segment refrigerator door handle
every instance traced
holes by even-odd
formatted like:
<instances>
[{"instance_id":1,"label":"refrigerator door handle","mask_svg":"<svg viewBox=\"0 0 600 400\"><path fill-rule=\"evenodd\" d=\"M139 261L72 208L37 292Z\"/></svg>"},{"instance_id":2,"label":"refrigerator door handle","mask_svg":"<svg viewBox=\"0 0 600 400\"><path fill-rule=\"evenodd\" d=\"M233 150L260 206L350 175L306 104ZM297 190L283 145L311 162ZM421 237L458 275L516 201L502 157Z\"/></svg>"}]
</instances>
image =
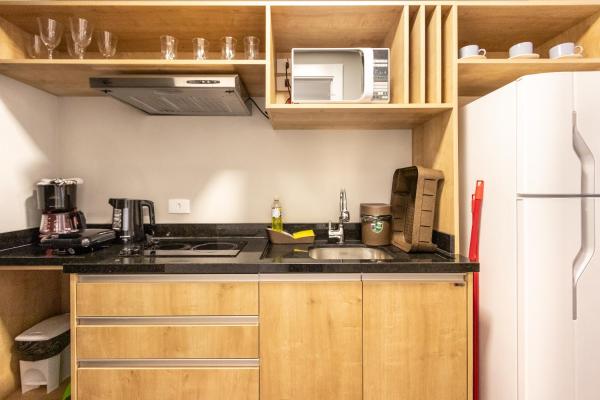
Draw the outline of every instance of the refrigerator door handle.
<instances>
[{"instance_id":1,"label":"refrigerator door handle","mask_svg":"<svg viewBox=\"0 0 600 400\"><path fill-rule=\"evenodd\" d=\"M573 262L572 275L573 299L573 320L577 320L577 285L579 280L585 271L591 260L595 251L595 199L591 197L581 197L581 246ZM581 163L581 191L582 195L594 193L595 172L595 160L593 154L578 130L577 123L577 114L575 110L573 113L573 148Z\"/></svg>"},{"instance_id":2,"label":"refrigerator door handle","mask_svg":"<svg viewBox=\"0 0 600 400\"><path fill-rule=\"evenodd\" d=\"M581 194L594 194L595 187L595 160L592 152L579 131L577 121L577 112L573 110L572 117L572 126L573 148L581 164Z\"/></svg>"}]
</instances>

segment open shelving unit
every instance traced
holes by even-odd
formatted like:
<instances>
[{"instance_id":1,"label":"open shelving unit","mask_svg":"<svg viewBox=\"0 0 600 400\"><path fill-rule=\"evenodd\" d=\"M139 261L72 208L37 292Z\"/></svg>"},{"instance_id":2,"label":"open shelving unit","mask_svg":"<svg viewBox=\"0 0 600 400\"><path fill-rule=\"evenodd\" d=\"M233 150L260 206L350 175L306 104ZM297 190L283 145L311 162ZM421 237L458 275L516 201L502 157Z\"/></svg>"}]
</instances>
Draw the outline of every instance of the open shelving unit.
<instances>
[{"instance_id":1,"label":"open shelving unit","mask_svg":"<svg viewBox=\"0 0 600 400\"><path fill-rule=\"evenodd\" d=\"M395 129L416 127L445 111L452 110L452 96L443 96L443 76L448 72L443 69L442 14L450 12L450 7L439 5L420 5L410 6L404 3L378 2L370 6L362 5L332 4L269 5L267 11L268 64L266 105L276 129L310 129L319 128L342 129ZM292 48L298 47L386 47L391 49L390 62L391 100L389 104L286 104L289 97L287 91L277 91L276 78L278 74L275 68L277 59L288 59Z\"/></svg>"}]
</instances>

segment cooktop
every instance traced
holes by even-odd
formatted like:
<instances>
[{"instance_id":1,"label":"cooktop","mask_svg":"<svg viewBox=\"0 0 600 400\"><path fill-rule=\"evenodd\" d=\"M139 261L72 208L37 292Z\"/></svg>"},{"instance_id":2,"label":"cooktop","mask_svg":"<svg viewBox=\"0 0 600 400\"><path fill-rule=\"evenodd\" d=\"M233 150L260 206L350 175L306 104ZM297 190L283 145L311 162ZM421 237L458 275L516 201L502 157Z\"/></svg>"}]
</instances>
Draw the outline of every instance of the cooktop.
<instances>
[{"instance_id":1,"label":"cooktop","mask_svg":"<svg viewBox=\"0 0 600 400\"><path fill-rule=\"evenodd\" d=\"M167 257L171 256L176 257L236 257L248 242L239 238L182 238L174 237L172 238L152 238L148 243L138 246L127 246L121 253L122 256L131 256L138 255Z\"/></svg>"}]
</instances>

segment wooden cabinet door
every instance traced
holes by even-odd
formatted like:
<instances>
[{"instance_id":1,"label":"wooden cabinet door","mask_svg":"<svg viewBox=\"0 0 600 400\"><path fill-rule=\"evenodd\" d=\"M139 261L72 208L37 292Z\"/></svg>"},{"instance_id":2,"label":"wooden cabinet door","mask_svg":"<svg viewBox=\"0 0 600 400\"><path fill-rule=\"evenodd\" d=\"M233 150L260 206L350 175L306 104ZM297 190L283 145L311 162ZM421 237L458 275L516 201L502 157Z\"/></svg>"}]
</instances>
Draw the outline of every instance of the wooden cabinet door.
<instances>
[{"instance_id":1,"label":"wooden cabinet door","mask_svg":"<svg viewBox=\"0 0 600 400\"><path fill-rule=\"evenodd\" d=\"M406 274L379 276L370 281L367 273L363 288L364 314L364 400L468 400L468 291L462 275L429 275L413 276Z\"/></svg>"},{"instance_id":2,"label":"wooden cabinet door","mask_svg":"<svg viewBox=\"0 0 600 400\"><path fill-rule=\"evenodd\" d=\"M362 398L362 288L359 275L347 277L342 273L332 277L315 276L316 281L306 281L307 276L299 277L297 281L277 281L277 277L265 277L275 281L260 283L260 400L358 400ZM295 279L288 274L279 279Z\"/></svg>"}]
</instances>

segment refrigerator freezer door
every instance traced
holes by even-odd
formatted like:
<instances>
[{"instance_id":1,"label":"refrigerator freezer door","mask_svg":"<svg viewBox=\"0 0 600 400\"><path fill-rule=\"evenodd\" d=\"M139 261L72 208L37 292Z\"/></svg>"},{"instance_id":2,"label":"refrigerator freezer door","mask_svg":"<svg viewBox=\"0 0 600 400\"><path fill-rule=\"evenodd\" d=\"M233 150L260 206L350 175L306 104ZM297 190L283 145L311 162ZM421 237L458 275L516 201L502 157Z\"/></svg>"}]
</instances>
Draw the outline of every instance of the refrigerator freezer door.
<instances>
[{"instance_id":1,"label":"refrigerator freezer door","mask_svg":"<svg viewBox=\"0 0 600 400\"><path fill-rule=\"evenodd\" d=\"M586 194L595 194L600 193L600 172L598 174L600 150L600 72L595 71L593 72L581 72L573 73L574 87L574 119L576 131L580 143L577 143L583 153L581 174L582 188L582 192ZM590 153L585 157L586 150Z\"/></svg>"},{"instance_id":2,"label":"refrigerator freezer door","mask_svg":"<svg viewBox=\"0 0 600 400\"><path fill-rule=\"evenodd\" d=\"M595 252L580 277L577 287L577 320L573 320L573 266L576 256L585 242L582 221L582 202L591 202L597 211L600 206L600 199L584 198L528 198L518 200L518 329L519 399L530 400L597 400L600 396L600 259ZM600 220L595 212L592 246L596 246L595 239L600 233Z\"/></svg>"},{"instance_id":3,"label":"refrigerator freezer door","mask_svg":"<svg viewBox=\"0 0 600 400\"><path fill-rule=\"evenodd\" d=\"M581 166L580 161L573 147L573 72L530 75L517 80L517 193L523 195L545 195L562 194L577 195L581 193Z\"/></svg>"}]
</instances>

